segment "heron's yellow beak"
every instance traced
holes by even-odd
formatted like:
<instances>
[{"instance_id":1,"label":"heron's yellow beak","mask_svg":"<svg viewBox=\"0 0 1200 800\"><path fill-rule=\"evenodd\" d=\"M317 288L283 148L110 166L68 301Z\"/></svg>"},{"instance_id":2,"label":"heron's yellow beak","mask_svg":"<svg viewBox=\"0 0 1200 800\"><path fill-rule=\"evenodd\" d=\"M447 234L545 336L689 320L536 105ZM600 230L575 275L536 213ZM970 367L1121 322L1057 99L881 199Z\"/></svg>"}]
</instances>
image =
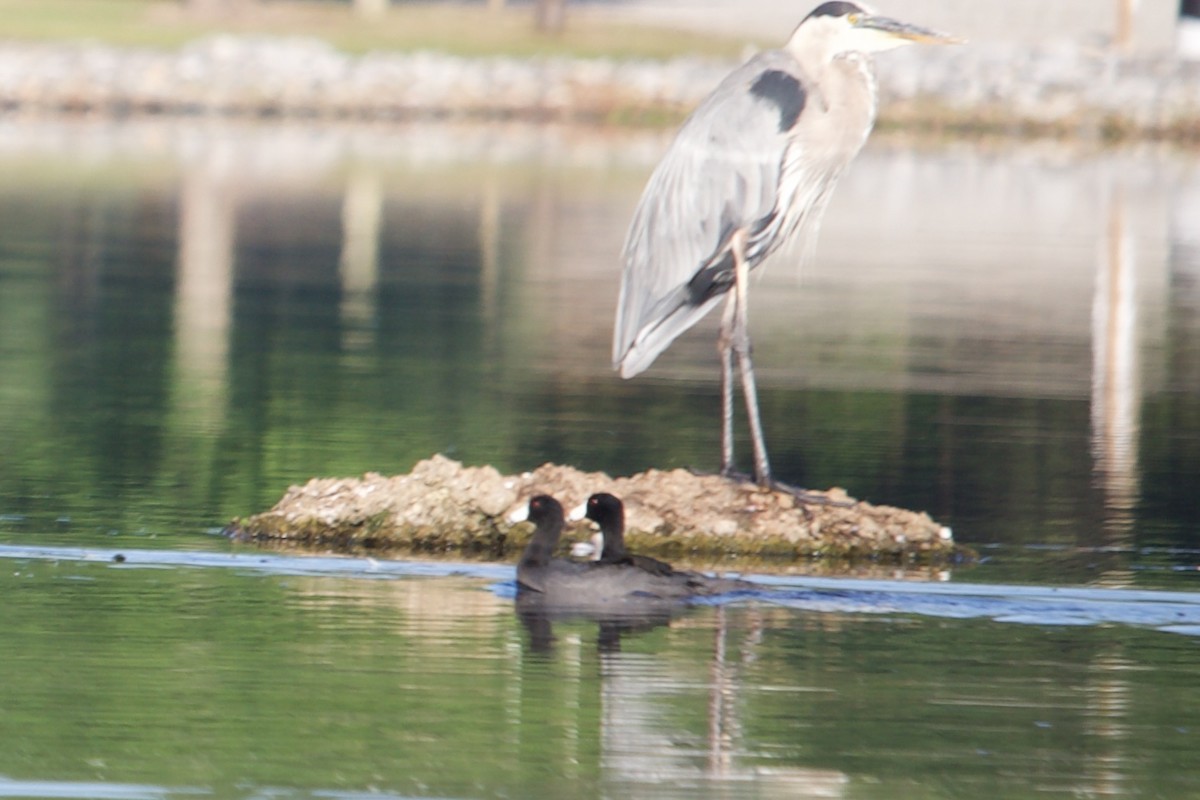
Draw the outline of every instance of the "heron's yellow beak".
<instances>
[{"instance_id":1,"label":"heron's yellow beak","mask_svg":"<svg viewBox=\"0 0 1200 800\"><path fill-rule=\"evenodd\" d=\"M958 44L965 43L964 39L926 28L902 22L886 17L863 14L854 22L856 27L878 32L894 38L917 43L938 44Z\"/></svg>"}]
</instances>

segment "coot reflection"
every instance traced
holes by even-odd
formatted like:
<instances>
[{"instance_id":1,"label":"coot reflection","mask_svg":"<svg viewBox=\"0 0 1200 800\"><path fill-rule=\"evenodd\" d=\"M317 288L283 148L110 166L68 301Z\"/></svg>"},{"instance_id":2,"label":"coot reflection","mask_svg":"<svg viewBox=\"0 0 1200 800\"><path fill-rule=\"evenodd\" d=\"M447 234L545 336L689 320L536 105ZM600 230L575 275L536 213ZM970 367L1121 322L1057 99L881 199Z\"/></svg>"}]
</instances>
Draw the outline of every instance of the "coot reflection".
<instances>
[{"instance_id":1,"label":"coot reflection","mask_svg":"<svg viewBox=\"0 0 1200 800\"><path fill-rule=\"evenodd\" d=\"M528 635L531 653L552 653L556 637L554 630L556 624L596 624L596 644L598 652L607 653L619 652L625 636L640 634L668 625L676 618L686 613L689 607L685 603L651 600L647 602L604 608L583 609L558 607L544 603L537 592L525 592L517 596L516 605L517 616Z\"/></svg>"}]
</instances>

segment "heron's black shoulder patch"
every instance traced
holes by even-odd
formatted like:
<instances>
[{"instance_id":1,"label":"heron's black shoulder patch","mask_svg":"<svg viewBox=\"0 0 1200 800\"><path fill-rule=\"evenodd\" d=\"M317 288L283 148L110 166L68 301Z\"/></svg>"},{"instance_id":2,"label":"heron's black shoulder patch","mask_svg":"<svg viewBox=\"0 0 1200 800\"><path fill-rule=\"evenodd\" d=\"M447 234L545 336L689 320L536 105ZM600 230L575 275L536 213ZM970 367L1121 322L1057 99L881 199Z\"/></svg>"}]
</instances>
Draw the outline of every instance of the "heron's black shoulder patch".
<instances>
[{"instance_id":1,"label":"heron's black shoulder patch","mask_svg":"<svg viewBox=\"0 0 1200 800\"><path fill-rule=\"evenodd\" d=\"M786 132L794 126L806 104L806 94L798 79L781 70L767 70L757 77L750 89L751 93L778 106L780 115L779 128L780 132Z\"/></svg>"}]
</instances>

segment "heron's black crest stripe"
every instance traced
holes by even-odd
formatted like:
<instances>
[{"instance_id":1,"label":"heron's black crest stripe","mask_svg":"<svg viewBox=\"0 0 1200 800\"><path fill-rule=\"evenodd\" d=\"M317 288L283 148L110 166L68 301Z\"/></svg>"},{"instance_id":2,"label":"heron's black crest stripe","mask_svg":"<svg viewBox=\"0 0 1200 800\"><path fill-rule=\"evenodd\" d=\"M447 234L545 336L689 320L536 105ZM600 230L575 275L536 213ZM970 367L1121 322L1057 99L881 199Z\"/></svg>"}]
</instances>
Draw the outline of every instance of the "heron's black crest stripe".
<instances>
[{"instance_id":1,"label":"heron's black crest stripe","mask_svg":"<svg viewBox=\"0 0 1200 800\"><path fill-rule=\"evenodd\" d=\"M760 75L751 86L751 93L778 106L780 115L779 128L780 132L786 132L794 126L804 108L806 101L806 95L799 81L793 76L778 70L768 70Z\"/></svg>"},{"instance_id":2,"label":"heron's black crest stripe","mask_svg":"<svg viewBox=\"0 0 1200 800\"><path fill-rule=\"evenodd\" d=\"M806 19L823 16L831 16L835 17L844 16L853 13L864 13L864 10L859 6L851 2L825 2L812 11Z\"/></svg>"}]
</instances>

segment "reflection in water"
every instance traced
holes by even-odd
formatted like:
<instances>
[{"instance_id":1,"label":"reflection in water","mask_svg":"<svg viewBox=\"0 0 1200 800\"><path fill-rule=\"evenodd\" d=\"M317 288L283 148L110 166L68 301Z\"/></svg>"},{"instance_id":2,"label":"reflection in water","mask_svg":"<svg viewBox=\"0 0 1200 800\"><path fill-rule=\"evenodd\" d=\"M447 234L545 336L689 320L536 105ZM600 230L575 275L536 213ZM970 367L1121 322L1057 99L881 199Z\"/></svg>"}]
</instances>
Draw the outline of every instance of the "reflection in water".
<instances>
[{"instance_id":1,"label":"reflection in water","mask_svg":"<svg viewBox=\"0 0 1200 800\"><path fill-rule=\"evenodd\" d=\"M527 593L518 594L515 603L517 615L528 636L529 647L532 652L544 654L553 653L556 640L554 624L570 621L595 624L597 629L596 646L598 651L604 653L620 653L623 637L646 632L669 625L671 621L685 612L686 607L679 603L665 604L648 604L644 610L621 613L562 611L547 607L536 598Z\"/></svg>"},{"instance_id":2,"label":"reflection in water","mask_svg":"<svg viewBox=\"0 0 1200 800\"><path fill-rule=\"evenodd\" d=\"M1108 196L1109 212L1108 225L1098 255L1092 319L1093 370L1091 406L1092 449L1096 483L1103 497L1102 546L1124 551L1135 545L1134 532L1139 495L1138 446L1142 389L1138 316L1138 248L1128 224L1129 207L1124 190L1118 183ZM1113 642L1090 661L1085 689L1084 731L1095 743L1077 790L1090 796L1120 796L1128 794L1128 737L1131 688L1125 676L1132 663L1125 657L1123 643ZM1133 584L1133 572L1124 558L1118 564L1105 570L1095 583L1108 587L1125 587Z\"/></svg>"},{"instance_id":3,"label":"reflection in water","mask_svg":"<svg viewBox=\"0 0 1200 800\"><path fill-rule=\"evenodd\" d=\"M1096 481L1103 495L1103 547L1126 549L1132 545L1133 528L1139 496L1138 443L1142 385L1139 364L1140 357L1138 315L1138 262L1135 240L1129 229L1127 200L1124 191L1118 185L1109 196L1109 218L1105 237L1098 256L1092 319L1093 370L1091 408L1092 444ZM1103 585L1121 586L1130 584L1133 578L1127 568L1105 572Z\"/></svg>"},{"instance_id":4,"label":"reflection in water","mask_svg":"<svg viewBox=\"0 0 1200 800\"><path fill-rule=\"evenodd\" d=\"M287 486L314 475L401 472L436 451L515 472L551 460L622 474L653 467L711 467L717 434L710 421L718 403L711 329L687 334L635 385L617 379L609 364L619 251L636 197L663 148L664 134L521 126L207 127L144 123L101 127L32 125L0 129L0 156L29 174L4 192L4 327L2 415L13 467L0 475L0 496L22 512L89 520L89 529L191 531L270 505ZM1150 535L1185 543L1194 527L1196 495L1179 476L1200 474L1195 387L1194 238L1197 226L1175 203L1197 190L1185 155L1162 152L1083 154L1048 146L999 149L961 144L927 149L874 139L838 188L815 256L800 274L784 259L766 267L755 293L754 334L762 404L781 477L816 486L840 485L866 499L926 509L954 527L960 541L1103 545ZM1126 508L1125 534L1106 534L1096 525L1097 485L1111 508ZM99 192L85 178L96 163L121 166ZM1153 535L1133 525L1150 493L1158 516ZM71 487L67 496L44 501L46 484ZM109 486L130 487L114 515ZM177 257L161 272L162 241ZM64 480L61 454L79 458ZM179 474L157 483L165 461Z\"/></svg>"},{"instance_id":5,"label":"reflection in water","mask_svg":"<svg viewBox=\"0 0 1200 800\"><path fill-rule=\"evenodd\" d=\"M233 266L237 223L237 198L234 186L236 175L233 154L227 143L217 143L189 156L180 179L177 273L174 312L174 369L178 378L173 384L172 404L184 430L220 431L229 391L229 365L234 281ZM206 448L208 458L212 458L211 448Z\"/></svg>"},{"instance_id":6,"label":"reflection in water","mask_svg":"<svg viewBox=\"0 0 1200 800\"><path fill-rule=\"evenodd\" d=\"M4 552L0 709L0 794L162 793L199 784L216 796L334 796L403 787L408 795L544 797L1065 796L1193 796L1197 686L1194 654L1200 611L1194 594L887 581L796 581L768 600L634 622L520 616L489 585L511 579L511 566L411 564L221 552L187 525L253 511L308 475L405 468L450 441L470 460L519 470L553 457L613 471L689 463L715 450L706 436L716 402L710 331L681 341L640 387L619 383L608 368L616 256L637 194L663 146L660 137L625 133L619 141L562 129L423 129L221 132L176 153L179 134L93 133L21 136L19 124L0 129L0 159L18 176L0 191L0 512L78 519L4 535L103 542L106 552ZM957 147L925 152L876 141L839 187L816 258L800 278L778 263L762 277L755 314L766 414L785 463L790 441L815 479L937 511L967 540L996 536L1131 547L1154 535L1139 524L1146 498L1156 492L1160 529L1194 544L1200 375L1200 190L1188 156ZM107 535L110 514L123 534L143 526L183 543L169 551ZM1123 585L1139 575L1120 563L1102 581ZM1095 526L1096 489L1104 498L1103 526Z\"/></svg>"},{"instance_id":7,"label":"reflection in water","mask_svg":"<svg viewBox=\"0 0 1200 800\"><path fill-rule=\"evenodd\" d=\"M1133 689L1124 676L1137 665L1123 654L1124 647L1119 643L1112 643L1109 647L1095 655L1088 667L1087 681L1085 687L1086 703L1083 713L1084 731L1093 743L1085 767L1085 773L1077 789L1087 796L1125 796L1130 794L1131 727L1130 718L1133 711Z\"/></svg>"},{"instance_id":8,"label":"reflection in water","mask_svg":"<svg viewBox=\"0 0 1200 800\"><path fill-rule=\"evenodd\" d=\"M480 252L480 308L486 352L489 358L495 358L498 354L496 346L499 331L500 291L502 274L501 251L502 236L501 223L502 200L500 187L494 173L489 170L481 188L479 229L478 233Z\"/></svg>"},{"instance_id":9,"label":"reflection in water","mask_svg":"<svg viewBox=\"0 0 1200 800\"><path fill-rule=\"evenodd\" d=\"M339 263L339 272L342 293L340 315L344 331L343 348L346 353L360 353L372 348L376 322L375 306L379 271L379 248L383 211L383 191L381 179L376 172L364 166L357 166L348 176L342 208L342 247Z\"/></svg>"},{"instance_id":10,"label":"reflection in water","mask_svg":"<svg viewBox=\"0 0 1200 800\"><path fill-rule=\"evenodd\" d=\"M596 626L596 649L599 654L600 762L604 778L625 797L679 796L680 787L688 787L692 796L749 796L767 798L842 797L850 777L836 770L778 766L770 767L743 765L741 757L749 754L740 717L745 677L741 666L754 663L764 628L754 609L746 611L753 620L737 648L728 648L727 608L720 606L713 610L713 647L708 664L706 737L668 725L662 709L665 697L697 688L682 681L670 663L655 655L624 651L622 641L669 625L677 614L659 613L618 617L572 613L554 614L541 607L523 608L518 598L518 615L527 633L531 650L543 657L555 652L554 623L581 622ZM559 658L576 665L583 658L574 646ZM571 740L589 740L593 732L574 730ZM573 679L583 682L582 671L573 667Z\"/></svg>"},{"instance_id":11,"label":"reflection in water","mask_svg":"<svg viewBox=\"0 0 1200 800\"><path fill-rule=\"evenodd\" d=\"M1092 446L1096 483L1103 496L1102 546L1124 551L1134 545L1134 529L1139 498L1138 444L1143 383L1141 379L1138 314L1138 245L1130 229L1128 199L1119 182L1108 195L1109 221L1098 254L1092 321L1093 370L1091 408ZM1125 677L1132 664L1124 654L1124 645L1115 641L1090 661L1085 686L1084 732L1095 742L1077 789L1091 796L1120 796L1128 794L1128 742L1131 687ZM1124 587L1134 583L1126 558L1105 570L1095 583L1109 587Z\"/></svg>"},{"instance_id":12,"label":"reflection in water","mask_svg":"<svg viewBox=\"0 0 1200 800\"><path fill-rule=\"evenodd\" d=\"M1145 592L987 587L997 604L1024 591L1041 599L1010 604L1030 615L1023 626L953 619L922 619L885 591L873 614L856 613L846 600L863 581L827 582L832 610L787 608L767 601L695 608L672 620L599 620L575 616L529 618L490 585L512 567L309 557L129 551L119 564L107 553L44 552L4 553L0 631L12 656L0 661L0 752L0 771L23 796L68 796L79 787L177 787L200 786L219 797L331 796L352 790L434 797L557 797L756 798L859 796L864 785L880 797L1089 796L1120 792L1143 796L1190 797L1199 786L1187 765L1196 739L1190 721L1199 691L1193 639L1117 624L1046 626L1055 609L1077 598L1147 597ZM1200 598L1178 591L1157 599L1199 611ZM955 592L954 583L914 587L936 596Z\"/></svg>"}]
</instances>

